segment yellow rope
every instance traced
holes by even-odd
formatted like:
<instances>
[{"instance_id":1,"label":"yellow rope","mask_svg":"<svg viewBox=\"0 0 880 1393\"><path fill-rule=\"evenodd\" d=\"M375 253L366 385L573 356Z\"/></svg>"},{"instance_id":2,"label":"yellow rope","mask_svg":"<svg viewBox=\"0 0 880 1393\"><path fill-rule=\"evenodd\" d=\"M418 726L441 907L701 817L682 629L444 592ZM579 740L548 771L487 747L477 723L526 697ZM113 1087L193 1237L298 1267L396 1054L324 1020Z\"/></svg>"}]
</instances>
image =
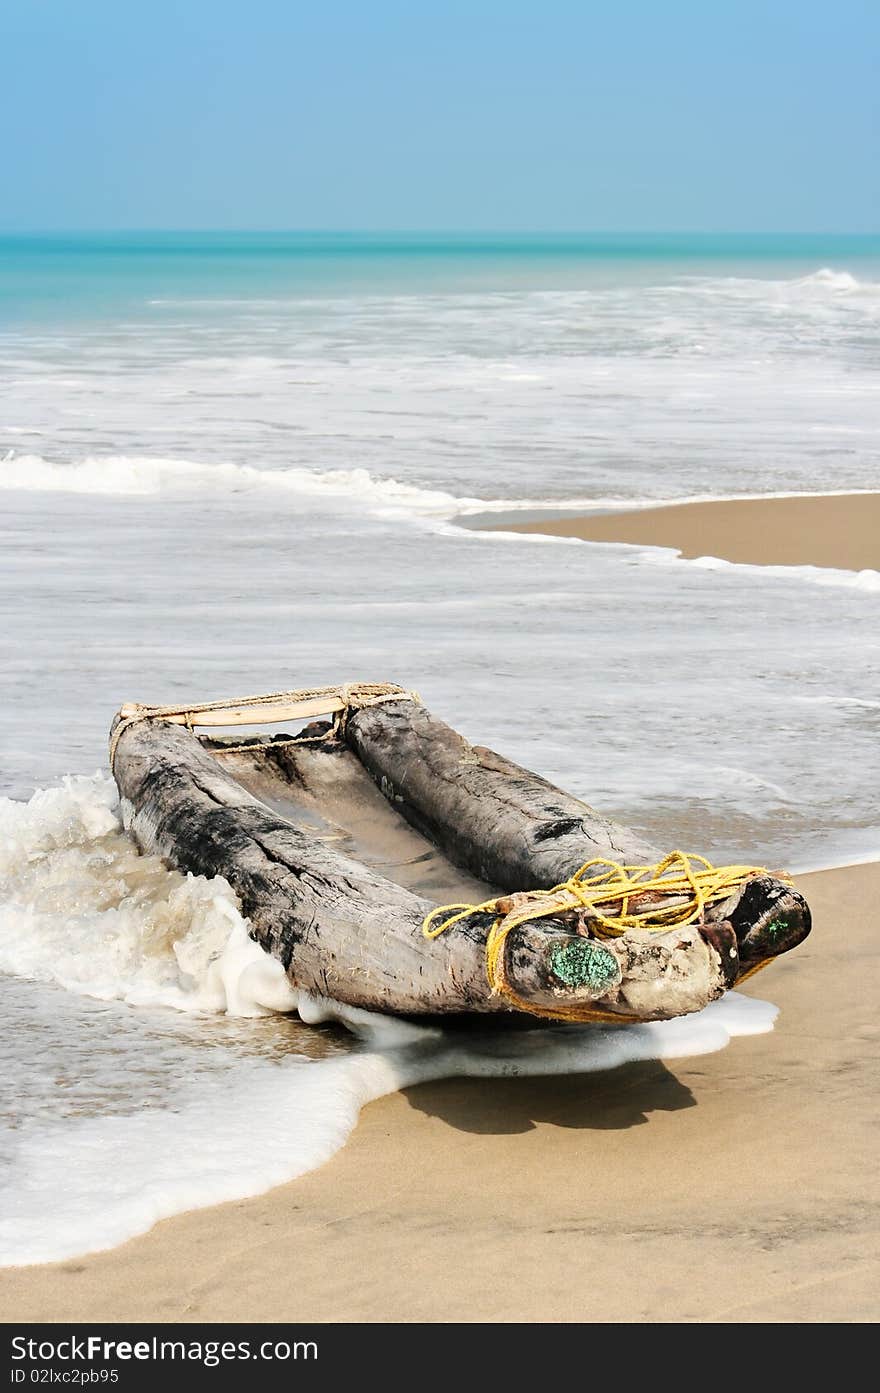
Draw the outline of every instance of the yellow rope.
<instances>
[{"instance_id":1,"label":"yellow rope","mask_svg":"<svg viewBox=\"0 0 880 1393\"><path fill-rule=\"evenodd\" d=\"M702 920L705 909L726 899L749 878L768 873L765 868L740 865L716 867L705 858L675 850L656 865L626 865L599 857L584 864L567 880L549 889L493 898L478 904L451 904L435 908L423 920L423 934L431 940L477 913L495 914L485 945L487 977L492 991L505 996L517 1008L532 1014L568 1021L599 1020L621 1023L628 1018L592 1007L538 1007L518 996L506 979L505 948L509 934L523 923L580 909L584 919L578 931L611 940L633 929L657 934Z\"/></svg>"},{"instance_id":2,"label":"yellow rope","mask_svg":"<svg viewBox=\"0 0 880 1393\"><path fill-rule=\"evenodd\" d=\"M119 720L112 733L109 750L110 767L113 771L118 742L123 733L133 725L141 721L168 718L182 718L187 730L204 723L198 720L198 715L212 713L215 718L210 724L217 725L224 712L236 713L238 718L229 724L267 724L266 716L258 715L252 722L242 721L241 716L246 715L248 708L285 707L304 701L327 702L326 714L333 714L333 724L328 736L340 733L351 713L365 707L390 701L407 700L421 704L420 694L391 683L352 683L325 687L280 691L268 694L179 705L152 706L135 703L121 708Z\"/></svg>"}]
</instances>

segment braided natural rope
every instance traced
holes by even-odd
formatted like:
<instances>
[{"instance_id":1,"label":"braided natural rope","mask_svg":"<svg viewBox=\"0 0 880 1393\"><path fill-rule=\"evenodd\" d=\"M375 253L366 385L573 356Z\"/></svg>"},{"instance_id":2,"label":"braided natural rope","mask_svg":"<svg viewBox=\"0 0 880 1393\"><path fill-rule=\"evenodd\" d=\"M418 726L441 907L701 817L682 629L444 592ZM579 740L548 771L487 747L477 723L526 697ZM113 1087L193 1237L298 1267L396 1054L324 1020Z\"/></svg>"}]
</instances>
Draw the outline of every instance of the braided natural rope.
<instances>
[{"instance_id":1,"label":"braided natural rope","mask_svg":"<svg viewBox=\"0 0 880 1393\"><path fill-rule=\"evenodd\" d=\"M327 714L333 716L333 724L325 739L343 733L350 715L356 710L390 701L421 701L419 694L392 683L351 683L333 686L283 691L262 695L179 705L152 706L134 703L121 707L120 718L111 735L109 753L111 772L114 767L116 752L121 735L134 724L144 721L176 718L190 729L203 723L197 717L211 713L216 718L208 724L219 726L225 723L220 718L227 712L236 717L227 724L269 724L273 718L259 713L251 723L247 719L248 708L289 708L305 702L312 703L311 715ZM277 719L288 719L297 714L279 710ZM314 708L314 703L325 703L324 710Z\"/></svg>"}]
</instances>

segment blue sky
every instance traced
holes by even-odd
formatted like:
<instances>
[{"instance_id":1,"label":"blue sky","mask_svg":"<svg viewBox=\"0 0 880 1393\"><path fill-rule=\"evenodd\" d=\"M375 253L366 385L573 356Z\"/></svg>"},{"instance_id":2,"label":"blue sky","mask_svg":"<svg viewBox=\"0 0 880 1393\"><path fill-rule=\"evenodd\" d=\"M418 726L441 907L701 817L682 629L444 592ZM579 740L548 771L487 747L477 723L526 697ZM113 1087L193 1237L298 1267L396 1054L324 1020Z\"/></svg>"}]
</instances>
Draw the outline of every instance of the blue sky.
<instances>
[{"instance_id":1,"label":"blue sky","mask_svg":"<svg viewBox=\"0 0 880 1393\"><path fill-rule=\"evenodd\" d=\"M4 0L0 8L2 229L231 228L878 231L880 205L880 6L873 0L465 0L248 0L143 0Z\"/></svg>"}]
</instances>

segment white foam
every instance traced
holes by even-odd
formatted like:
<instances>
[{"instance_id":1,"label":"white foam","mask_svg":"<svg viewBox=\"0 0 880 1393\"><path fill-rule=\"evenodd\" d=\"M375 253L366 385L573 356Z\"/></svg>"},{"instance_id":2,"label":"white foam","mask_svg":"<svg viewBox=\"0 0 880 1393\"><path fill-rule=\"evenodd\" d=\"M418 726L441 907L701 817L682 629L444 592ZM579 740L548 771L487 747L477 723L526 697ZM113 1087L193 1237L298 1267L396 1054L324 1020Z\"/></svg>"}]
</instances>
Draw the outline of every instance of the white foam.
<instances>
[{"instance_id":1,"label":"white foam","mask_svg":"<svg viewBox=\"0 0 880 1393\"><path fill-rule=\"evenodd\" d=\"M250 939L235 896L227 881L170 872L157 856L140 856L120 826L115 785L108 775L66 778L56 787L37 791L27 803L0 799L0 970L15 976L58 984L81 995L148 1006L164 1005L187 1011L224 1010L236 1015L259 1015L271 1010L294 1010L298 999L281 968Z\"/></svg>"},{"instance_id":2,"label":"white foam","mask_svg":"<svg viewBox=\"0 0 880 1393\"><path fill-rule=\"evenodd\" d=\"M0 462L0 489L69 494L143 497L177 495L185 498L202 492L234 494L259 491L282 491L306 499L348 502L355 510L365 507L378 516L450 517L459 512L546 507L533 500L497 500L466 497L376 476L362 468L321 471L295 467L265 469L223 462L211 464L189 459L116 456L92 457L70 463L53 462L36 455L9 453ZM589 500L565 500L552 506L591 506Z\"/></svg>"},{"instance_id":3,"label":"white foam","mask_svg":"<svg viewBox=\"0 0 880 1393\"><path fill-rule=\"evenodd\" d=\"M175 495L189 497L204 492L233 494L258 491L281 491L306 499L348 502L359 511L364 505L378 516L451 517L504 511L621 510L659 505L665 500L637 500L609 497L548 500L475 498L403 482L393 477L377 477L364 468L320 470L294 467L265 469L227 462L209 463L190 459L116 455L90 457L72 462L56 462L40 456L9 451L0 461L0 488L27 492L140 497Z\"/></svg>"},{"instance_id":4,"label":"white foam","mask_svg":"<svg viewBox=\"0 0 880 1393\"><path fill-rule=\"evenodd\" d=\"M801 702L818 705L825 705L833 707L851 707L874 711L880 711L880 701L865 699L842 694L824 694L818 695L804 694L796 698Z\"/></svg>"},{"instance_id":5,"label":"white foam","mask_svg":"<svg viewBox=\"0 0 880 1393\"><path fill-rule=\"evenodd\" d=\"M826 266L804 275L779 279L764 277L730 276L686 276L680 285L664 287L668 291L677 290L683 294L696 292L713 297L750 299L765 304L770 296L790 303L796 308L812 302L833 301L842 296L876 297L880 292L880 282L859 279L850 272Z\"/></svg>"},{"instance_id":6,"label":"white foam","mask_svg":"<svg viewBox=\"0 0 880 1393\"><path fill-rule=\"evenodd\" d=\"M702 570L748 572L758 577L785 580L797 580L820 586L844 588L872 592L880 590L880 572L869 568L858 571L808 565L772 565L737 563L711 556L684 559L677 551L674 555L674 561ZM660 561L668 560L668 555Z\"/></svg>"},{"instance_id":7,"label":"white foam","mask_svg":"<svg viewBox=\"0 0 880 1393\"><path fill-rule=\"evenodd\" d=\"M552 517L638 511L697 503L873 495L872 489L706 493L640 498L609 496L544 499L520 498L476 498L373 475L366 469L261 468L227 462L210 463L178 458L112 456L90 457L69 463L50 461L41 456L10 451L0 461L0 488L27 492L141 497L254 492L279 491L303 499L347 504L357 513L365 508L377 517L432 520L442 528L454 519L467 520L494 514L536 513ZM805 566L759 567L761 573L801 577L822 584L845 584L864 589L877 589L877 571L852 572ZM674 548L637 547L651 564L683 559ZM749 568L711 556L690 559L687 563L704 569ZM513 533L500 535L541 543L543 533ZM589 543L598 546L622 546L632 552L634 544ZM578 539L556 537L550 540L565 543ZM498 530L484 536L498 537Z\"/></svg>"},{"instance_id":8,"label":"white foam","mask_svg":"<svg viewBox=\"0 0 880 1393\"><path fill-rule=\"evenodd\" d=\"M836 270L828 267L824 267L806 276L795 279L791 284L807 289L817 288L846 293L863 290L876 293L880 288L875 283L861 282L849 272Z\"/></svg>"},{"instance_id":9,"label":"white foam","mask_svg":"<svg viewBox=\"0 0 880 1393\"><path fill-rule=\"evenodd\" d=\"M172 1110L144 1109L132 1116L83 1119L58 1129L38 1128L24 1138L15 1167L27 1180L0 1226L0 1265L54 1261L116 1245L176 1213L252 1196L302 1175L327 1161L346 1141L364 1104L394 1090L449 1076L491 1078L598 1072L639 1060L684 1058L722 1050L734 1037L770 1031L777 1009L768 1003L731 993L695 1016L662 1023L628 1027L570 1027L476 1034L463 1039L428 1031L429 1038L316 1062L259 1063L191 1091Z\"/></svg>"},{"instance_id":10,"label":"white foam","mask_svg":"<svg viewBox=\"0 0 880 1393\"><path fill-rule=\"evenodd\" d=\"M304 1022L340 1021L364 1043L350 1054L313 1062L299 1057L234 1059L221 1071L180 1085L171 1103L87 1116L27 1119L16 1133L5 1216L0 1223L0 1262L7 1265L55 1260L116 1245L171 1214L260 1193L317 1167L343 1145L365 1103L397 1088L447 1076L495 1077L595 1072L636 1060L680 1058L721 1049L732 1037L771 1029L775 1007L733 994L688 1019L628 1027L573 1027L455 1032L388 1018L301 993L290 986L281 967L252 941L228 883L169 872L157 857L139 856L120 829L112 780L99 774L38 791L28 803L0 802L0 969L17 977L56 983L82 996L191 1011L251 1014L297 1009ZM125 1073L128 1057L109 1040L111 1074Z\"/></svg>"},{"instance_id":11,"label":"white foam","mask_svg":"<svg viewBox=\"0 0 880 1393\"><path fill-rule=\"evenodd\" d=\"M598 541L567 536L557 536L547 533L507 533L500 531L490 535L520 540L584 545L611 553L615 551L635 564L649 566L685 566L697 570L730 573L737 576L750 575L762 581L767 579L802 582L819 586L848 589L870 593L880 591L880 571L868 568L858 571L810 565L782 565L735 562L710 555L687 558L675 547L637 543Z\"/></svg>"},{"instance_id":12,"label":"white foam","mask_svg":"<svg viewBox=\"0 0 880 1393\"><path fill-rule=\"evenodd\" d=\"M171 493L191 494L205 490L235 493L268 487L318 491L345 491L353 487L369 487L371 481L365 471L331 471L326 477L299 469L264 471L250 466L222 463L210 464L188 459L115 455L87 458L70 463L53 462L40 456L10 453L0 463L0 487L13 490L94 495L147 496Z\"/></svg>"}]
</instances>

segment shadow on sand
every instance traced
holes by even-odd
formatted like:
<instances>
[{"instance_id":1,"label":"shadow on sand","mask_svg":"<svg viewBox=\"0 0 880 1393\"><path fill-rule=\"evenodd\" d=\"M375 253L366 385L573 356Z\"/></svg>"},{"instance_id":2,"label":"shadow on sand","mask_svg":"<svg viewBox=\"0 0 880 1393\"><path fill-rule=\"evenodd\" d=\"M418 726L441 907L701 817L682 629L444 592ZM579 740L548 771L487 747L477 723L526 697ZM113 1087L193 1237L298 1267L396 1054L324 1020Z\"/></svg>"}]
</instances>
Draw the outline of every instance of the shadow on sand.
<instances>
[{"instance_id":1,"label":"shadow on sand","mask_svg":"<svg viewBox=\"0 0 880 1393\"><path fill-rule=\"evenodd\" d=\"M636 1062L598 1073L504 1078L455 1078L416 1085L402 1091L411 1107L427 1115L438 1117L452 1127L468 1133L505 1135L531 1131L539 1122L572 1129L621 1130L646 1123L652 1111L677 1111L697 1104L692 1093L661 1061Z\"/></svg>"}]
</instances>

